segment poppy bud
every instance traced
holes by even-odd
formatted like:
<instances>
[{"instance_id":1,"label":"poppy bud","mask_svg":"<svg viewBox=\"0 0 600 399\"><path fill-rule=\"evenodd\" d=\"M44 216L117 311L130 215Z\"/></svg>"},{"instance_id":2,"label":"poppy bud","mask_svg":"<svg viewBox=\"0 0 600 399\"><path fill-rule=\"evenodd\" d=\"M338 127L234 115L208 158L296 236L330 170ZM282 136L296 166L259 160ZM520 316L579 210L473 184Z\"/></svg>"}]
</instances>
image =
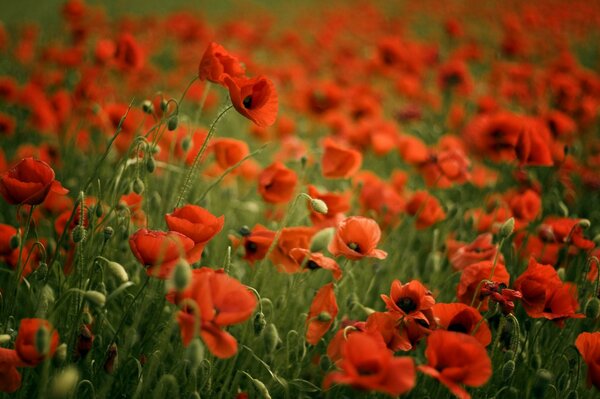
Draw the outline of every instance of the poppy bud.
<instances>
[{"instance_id":1,"label":"poppy bud","mask_svg":"<svg viewBox=\"0 0 600 399\"><path fill-rule=\"evenodd\" d=\"M252 378L252 382L254 386L261 398L266 399L271 399L270 393L264 383L258 379Z\"/></svg>"},{"instance_id":2,"label":"poppy bud","mask_svg":"<svg viewBox=\"0 0 600 399\"><path fill-rule=\"evenodd\" d=\"M254 331L257 336L261 334L261 333L265 328L267 324L264 314L262 312L258 312L255 316L253 321Z\"/></svg>"},{"instance_id":3,"label":"poppy bud","mask_svg":"<svg viewBox=\"0 0 600 399\"><path fill-rule=\"evenodd\" d=\"M565 269L561 267L557 270L557 274L561 281L564 281L565 279Z\"/></svg>"},{"instance_id":4,"label":"poppy bud","mask_svg":"<svg viewBox=\"0 0 600 399\"><path fill-rule=\"evenodd\" d=\"M151 209L160 209L162 204L162 199L157 191L154 191L152 194L151 198L150 196L150 201Z\"/></svg>"},{"instance_id":5,"label":"poppy bud","mask_svg":"<svg viewBox=\"0 0 600 399\"><path fill-rule=\"evenodd\" d=\"M177 129L178 125L178 116L176 115L174 115L170 117L168 121L167 127L169 131L173 131L173 130Z\"/></svg>"},{"instance_id":6,"label":"poppy bud","mask_svg":"<svg viewBox=\"0 0 600 399\"><path fill-rule=\"evenodd\" d=\"M179 292L181 292L185 290L189 284L192 276L192 272L188 262L184 259L180 259L177 263L171 276L171 282L174 288Z\"/></svg>"},{"instance_id":7,"label":"poppy bud","mask_svg":"<svg viewBox=\"0 0 600 399\"><path fill-rule=\"evenodd\" d=\"M104 228L103 232L104 240L107 241L114 235L114 230L112 227L108 226Z\"/></svg>"},{"instance_id":8,"label":"poppy bud","mask_svg":"<svg viewBox=\"0 0 600 399\"><path fill-rule=\"evenodd\" d=\"M246 237L250 235L251 233L251 232L250 228L246 225L243 225L238 231L238 232L242 237Z\"/></svg>"},{"instance_id":9,"label":"poppy bud","mask_svg":"<svg viewBox=\"0 0 600 399\"><path fill-rule=\"evenodd\" d=\"M129 279L128 275L125 269L122 265L118 263L113 261L110 261L106 263L111 272L117 277L120 282L127 282Z\"/></svg>"},{"instance_id":10,"label":"poppy bud","mask_svg":"<svg viewBox=\"0 0 600 399\"><path fill-rule=\"evenodd\" d=\"M51 386L50 392L52 397L58 398L67 397L71 395L75 388L79 379L79 373L76 367L70 366L66 368L56 376L55 376Z\"/></svg>"},{"instance_id":11,"label":"poppy bud","mask_svg":"<svg viewBox=\"0 0 600 399\"><path fill-rule=\"evenodd\" d=\"M315 234L312 239L310 245L310 252L321 252L326 249L329 244L335 233L335 228L331 227L321 230Z\"/></svg>"},{"instance_id":12,"label":"poppy bud","mask_svg":"<svg viewBox=\"0 0 600 399\"><path fill-rule=\"evenodd\" d=\"M41 261L36 271L36 276L41 280L43 280L45 278L48 271L48 267L47 263Z\"/></svg>"},{"instance_id":13,"label":"poppy bud","mask_svg":"<svg viewBox=\"0 0 600 399\"><path fill-rule=\"evenodd\" d=\"M145 188L145 186L141 178L137 177L134 181L132 185L132 188L135 193L139 195L140 195L144 192Z\"/></svg>"},{"instance_id":14,"label":"poppy bud","mask_svg":"<svg viewBox=\"0 0 600 399\"><path fill-rule=\"evenodd\" d=\"M580 219L577 224L583 229L586 229L590 227L591 223L588 219Z\"/></svg>"},{"instance_id":15,"label":"poppy bud","mask_svg":"<svg viewBox=\"0 0 600 399\"><path fill-rule=\"evenodd\" d=\"M104 369L108 374L112 374L114 370L118 367L118 349L116 344L112 343L108 350L107 358L105 363L104 364Z\"/></svg>"},{"instance_id":16,"label":"poppy bud","mask_svg":"<svg viewBox=\"0 0 600 399\"><path fill-rule=\"evenodd\" d=\"M276 348L279 343L280 339L276 326L272 323L268 323L265 328L263 332L263 338L266 350L269 354L274 352Z\"/></svg>"},{"instance_id":17,"label":"poppy bud","mask_svg":"<svg viewBox=\"0 0 600 399\"><path fill-rule=\"evenodd\" d=\"M95 214L97 218L100 218L103 214L103 209L101 205L102 204L96 204L95 209Z\"/></svg>"},{"instance_id":18,"label":"poppy bud","mask_svg":"<svg viewBox=\"0 0 600 399\"><path fill-rule=\"evenodd\" d=\"M191 145L191 140L189 137L185 137L181 142L181 147L184 152L187 152L189 149Z\"/></svg>"},{"instance_id":19,"label":"poppy bud","mask_svg":"<svg viewBox=\"0 0 600 399\"><path fill-rule=\"evenodd\" d=\"M536 373L535 381L532 388L533 397L544 397L546 391L549 387L551 383L554 378L553 374L549 371L545 369L539 369Z\"/></svg>"},{"instance_id":20,"label":"poppy bud","mask_svg":"<svg viewBox=\"0 0 600 399\"><path fill-rule=\"evenodd\" d=\"M499 233L501 238L506 238L510 236L513 232L515 224L515 221L513 217L511 217L503 223L500 229Z\"/></svg>"},{"instance_id":21,"label":"poppy bud","mask_svg":"<svg viewBox=\"0 0 600 399\"><path fill-rule=\"evenodd\" d=\"M204 359L205 349L204 345L199 338L194 338L190 343L186 350L186 357L190 362L193 368L195 369L200 366L200 365Z\"/></svg>"},{"instance_id":22,"label":"poppy bud","mask_svg":"<svg viewBox=\"0 0 600 399\"><path fill-rule=\"evenodd\" d=\"M156 164L154 158L150 156L150 157L147 158L146 163L146 169L148 173L153 173L156 167Z\"/></svg>"},{"instance_id":23,"label":"poppy bud","mask_svg":"<svg viewBox=\"0 0 600 399\"><path fill-rule=\"evenodd\" d=\"M84 309L82 316L82 320L84 324L88 325L93 323L93 317L89 311L89 307L88 309L86 305L86 309Z\"/></svg>"},{"instance_id":24,"label":"poppy bud","mask_svg":"<svg viewBox=\"0 0 600 399\"><path fill-rule=\"evenodd\" d=\"M9 245L12 250L13 248L13 250L19 247L21 242L20 236L18 234L14 234L10 239Z\"/></svg>"},{"instance_id":25,"label":"poppy bud","mask_svg":"<svg viewBox=\"0 0 600 399\"><path fill-rule=\"evenodd\" d=\"M61 363L65 361L67 356L67 347L66 343L62 343L64 344L59 345L56 350L55 352L55 356L54 358L60 363Z\"/></svg>"},{"instance_id":26,"label":"poppy bud","mask_svg":"<svg viewBox=\"0 0 600 399\"><path fill-rule=\"evenodd\" d=\"M585 313L586 317L594 320L598 318L600 315L600 300L595 297L591 297L587 302L585 306Z\"/></svg>"},{"instance_id":27,"label":"poppy bud","mask_svg":"<svg viewBox=\"0 0 600 399\"><path fill-rule=\"evenodd\" d=\"M328 213L328 208L325 202L319 199L314 199L314 198L310 201L312 209L316 212L324 215Z\"/></svg>"},{"instance_id":28,"label":"poppy bud","mask_svg":"<svg viewBox=\"0 0 600 399\"><path fill-rule=\"evenodd\" d=\"M0 337L0 345L3 345L11 341L11 336L8 334L1 334Z\"/></svg>"},{"instance_id":29,"label":"poppy bud","mask_svg":"<svg viewBox=\"0 0 600 399\"><path fill-rule=\"evenodd\" d=\"M145 100L142 104L142 109L144 113L151 114L154 112L154 108L152 102L149 100Z\"/></svg>"},{"instance_id":30,"label":"poppy bud","mask_svg":"<svg viewBox=\"0 0 600 399\"><path fill-rule=\"evenodd\" d=\"M73 229L72 234L72 239L74 243L79 243L86 239L86 232L84 227L80 225L78 225Z\"/></svg>"},{"instance_id":31,"label":"poppy bud","mask_svg":"<svg viewBox=\"0 0 600 399\"><path fill-rule=\"evenodd\" d=\"M502 372L502 376L505 381L509 380L513 375L515 370L515 363L513 360L509 360L503 365Z\"/></svg>"},{"instance_id":32,"label":"poppy bud","mask_svg":"<svg viewBox=\"0 0 600 399\"><path fill-rule=\"evenodd\" d=\"M105 295L100 292L92 290L91 290L84 292L84 298L91 302L99 307L103 307L105 305L106 299Z\"/></svg>"}]
</instances>

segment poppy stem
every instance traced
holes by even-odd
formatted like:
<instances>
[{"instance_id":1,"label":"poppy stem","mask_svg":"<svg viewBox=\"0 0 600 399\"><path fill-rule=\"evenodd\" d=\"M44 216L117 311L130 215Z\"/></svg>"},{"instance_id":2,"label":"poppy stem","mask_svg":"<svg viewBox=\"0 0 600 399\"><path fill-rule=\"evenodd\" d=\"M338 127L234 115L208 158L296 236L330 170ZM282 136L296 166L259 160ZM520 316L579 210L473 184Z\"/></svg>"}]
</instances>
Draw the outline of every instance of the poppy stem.
<instances>
[{"instance_id":1,"label":"poppy stem","mask_svg":"<svg viewBox=\"0 0 600 399\"><path fill-rule=\"evenodd\" d=\"M176 203L174 208L178 208L182 203L190 187L191 180L197 168L199 162L207 148L210 140L214 134L217 123L222 119L222 117L234 106L230 104L220 112L216 118L212 123L210 127L209 131L204 141L200 150L196 155L191 166L190 167L183 183Z\"/></svg>"}]
</instances>

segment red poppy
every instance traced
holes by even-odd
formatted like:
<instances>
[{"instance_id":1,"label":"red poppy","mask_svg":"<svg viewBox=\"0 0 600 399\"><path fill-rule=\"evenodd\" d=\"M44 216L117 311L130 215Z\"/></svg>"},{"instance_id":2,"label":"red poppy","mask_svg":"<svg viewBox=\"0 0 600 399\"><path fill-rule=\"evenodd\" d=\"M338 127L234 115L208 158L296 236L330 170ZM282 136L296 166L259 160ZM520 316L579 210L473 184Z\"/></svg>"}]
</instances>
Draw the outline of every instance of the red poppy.
<instances>
[{"instance_id":1,"label":"red poppy","mask_svg":"<svg viewBox=\"0 0 600 399\"><path fill-rule=\"evenodd\" d=\"M341 145L332 139L330 138L326 138L323 143L324 150L321 165L322 175L327 178L347 178L355 174L360 168L362 164L362 154L358 151Z\"/></svg>"},{"instance_id":2,"label":"red poppy","mask_svg":"<svg viewBox=\"0 0 600 399\"><path fill-rule=\"evenodd\" d=\"M315 211L309 204L310 216L311 222L317 227L323 228L326 227L335 227L344 217L344 213L350 210L350 192L339 193L329 192L320 192L314 185L308 185L308 193L312 198L322 200L327 206L328 211L326 215Z\"/></svg>"},{"instance_id":3,"label":"red poppy","mask_svg":"<svg viewBox=\"0 0 600 399\"><path fill-rule=\"evenodd\" d=\"M538 217L541 212L542 202L540 195L535 191L528 189L521 193L510 195L508 200L512 213L515 218L515 229L519 229L528 225Z\"/></svg>"},{"instance_id":4,"label":"red poppy","mask_svg":"<svg viewBox=\"0 0 600 399\"><path fill-rule=\"evenodd\" d=\"M147 225L147 218L142 206L143 199L142 195L136 193L132 191L131 193L121 196L119 203L129 209L132 223L137 227L139 227Z\"/></svg>"},{"instance_id":5,"label":"red poppy","mask_svg":"<svg viewBox=\"0 0 600 399\"><path fill-rule=\"evenodd\" d=\"M228 138L216 138L211 144L211 146L215 155L215 159L217 163L221 168L226 169L233 166L239 162L250 153L248 146L244 141Z\"/></svg>"},{"instance_id":6,"label":"red poppy","mask_svg":"<svg viewBox=\"0 0 600 399\"><path fill-rule=\"evenodd\" d=\"M227 52L222 46L214 42L211 42L205 51L200 62L198 76L200 80L207 80L225 86L225 76L236 78L243 77L245 74L245 70L243 66L236 57Z\"/></svg>"},{"instance_id":7,"label":"red poppy","mask_svg":"<svg viewBox=\"0 0 600 399\"><path fill-rule=\"evenodd\" d=\"M416 225L417 229L423 229L432 225L445 219L446 215L437 198L425 191L419 191L414 194L406 205L406 212L410 215L416 217Z\"/></svg>"},{"instance_id":8,"label":"red poppy","mask_svg":"<svg viewBox=\"0 0 600 399\"><path fill-rule=\"evenodd\" d=\"M312 227L297 226L299 227L291 227L283 228L280 233L276 243L270 255L270 259L280 272L294 273L302 271L295 259L291 255L291 251L297 248L308 249L310 245L310 242L316 231L316 229Z\"/></svg>"},{"instance_id":9,"label":"red poppy","mask_svg":"<svg viewBox=\"0 0 600 399\"><path fill-rule=\"evenodd\" d=\"M448 257L454 270L462 270L471 264L486 260L491 261L498 255L498 261L503 262L503 256L500 252L499 254L497 246L493 244L493 235L490 233L486 233L480 235L469 244L451 240L449 240L447 244L448 250Z\"/></svg>"},{"instance_id":10,"label":"red poppy","mask_svg":"<svg viewBox=\"0 0 600 399\"><path fill-rule=\"evenodd\" d=\"M0 224L0 255L1 257L10 255L15 248L11 245L11 241L13 237L17 237L17 229L12 226L5 224Z\"/></svg>"},{"instance_id":11,"label":"red poppy","mask_svg":"<svg viewBox=\"0 0 600 399\"><path fill-rule=\"evenodd\" d=\"M445 330L436 330L429 335L425 352L428 361L427 365L418 366L419 370L428 375L439 380L443 384L455 395L461 399L468 399L471 397L466 390L459 385L463 384L472 387L478 387L484 385L492 375L492 368L491 361L483 345L475 338L469 335Z\"/></svg>"},{"instance_id":12,"label":"red poppy","mask_svg":"<svg viewBox=\"0 0 600 399\"><path fill-rule=\"evenodd\" d=\"M202 207L195 205L186 205L176 209L171 213L165 215L166 222L170 230L180 233L194 241L194 245L191 250L186 252L186 257L191 264L199 261L204 248L211 239L222 230L224 223L224 216L217 217L212 214Z\"/></svg>"},{"instance_id":13,"label":"red poppy","mask_svg":"<svg viewBox=\"0 0 600 399\"><path fill-rule=\"evenodd\" d=\"M378 224L374 220L364 217L358 216L354 216L344 219L337 227L336 232L334 237L328 246L328 250L335 256L343 256L352 260L359 260L365 257L373 257L379 259L385 259L387 256L387 252L376 248L381 238L381 231Z\"/></svg>"},{"instance_id":14,"label":"red poppy","mask_svg":"<svg viewBox=\"0 0 600 399\"><path fill-rule=\"evenodd\" d=\"M495 282L504 284L506 286L509 284L510 276L503 263L497 261L495 267L493 261L482 261L471 265L465 268L462 272L460 281L457 290L457 297L460 302L477 307L481 304L480 310L485 312L488 308L488 297L481 298L481 287L480 283L485 280L489 280ZM494 270L493 275L491 270Z\"/></svg>"},{"instance_id":15,"label":"red poppy","mask_svg":"<svg viewBox=\"0 0 600 399\"><path fill-rule=\"evenodd\" d=\"M162 279L167 279L179 260L185 257L195 245L192 239L182 234L175 231L164 232L162 231L153 231L146 229L140 229L129 238L130 247L135 257L146 269L147 274Z\"/></svg>"},{"instance_id":16,"label":"red poppy","mask_svg":"<svg viewBox=\"0 0 600 399\"><path fill-rule=\"evenodd\" d=\"M0 348L0 392L6 392L11 393L17 391L21 386L21 375L15 366L22 366L23 364L16 351L4 348Z\"/></svg>"},{"instance_id":17,"label":"red poppy","mask_svg":"<svg viewBox=\"0 0 600 399\"><path fill-rule=\"evenodd\" d=\"M293 197L298 178L295 172L284 165L280 162L275 162L263 170L258 177L258 190L263 199L267 202L272 203L284 203L289 201Z\"/></svg>"},{"instance_id":18,"label":"red poppy","mask_svg":"<svg viewBox=\"0 0 600 399\"><path fill-rule=\"evenodd\" d=\"M478 310L472 307L462 303L452 303L448 304L442 303L437 303L432 308L433 314L437 324L437 328L471 335L479 341L484 346L491 344L491 333L486 320L482 316Z\"/></svg>"},{"instance_id":19,"label":"red poppy","mask_svg":"<svg viewBox=\"0 0 600 399\"><path fill-rule=\"evenodd\" d=\"M237 111L243 116L249 119L260 127L264 127L273 125L277 117L278 111L278 95L274 84L268 78L261 76L250 78L243 78L233 79L229 76L225 76L225 82L228 88L232 104Z\"/></svg>"},{"instance_id":20,"label":"red poppy","mask_svg":"<svg viewBox=\"0 0 600 399\"><path fill-rule=\"evenodd\" d=\"M12 168L0 176L0 193L9 204L18 205L37 205L43 202L51 188L55 177L54 171L47 163L31 158L24 158Z\"/></svg>"},{"instance_id":21,"label":"red poppy","mask_svg":"<svg viewBox=\"0 0 600 399\"><path fill-rule=\"evenodd\" d=\"M333 384L345 384L361 390L372 390L396 396L411 390L415 384L415 366L411 357L394 357L387 348L380 334L373 332L356 332L348 335L341 349L342 359L336 364L340 370L329 373L325 378L323 385L326 390Z\"/></svg>"},{"instance_id":22,"label":"red poppy","mask_svg":"<svg viewBox=\"0 0 600 399\"><path fill-rule=\"evenodd\" d=\"M551 238L551 241L573 245L578 248L584 250L589 250L595 247L594 242L584 237L583 230L580 219L567 218L549 217L544 220L541 232L544 236L543 238Z\"/></svg>"},{"instance_id":23,"label":"red poppy","mask_svg":"<svg viewBox=\"0 0 600 399\"><path fill-rule=\"evenodd\" d=\"M130 71L136 71L141 69L144 65L145 59L144 52L133 36L128 33L123 33L118 39L116 43L116 48L114 54L116 64L120 69Z\"/></svg>"},{"instance_id":24,"label":"red poppy","mask_svg":"<svg viewBox=\"0 0 600 399\"><path fill-rule=\"evenodd\" d=\"M306 322L307 326L306 337L306 342L312 345L316 345L329 329L335 320L338 312L338 307L335 296L333 283L329 283L319 289L312 301Z\"/></svg>"},{"instance_id":25,"label":"red poppy","mask_svg":"<svg viewBox=\"0 0 600 399\"><path fill-rule=\"evenodd\" d=\"M51 358L56 350L59 342L59 334L47 320L34 318L21 320L15 344L15 349L19 357L26 366L35 366L42 362L45 358ZM48 336L48 346L45 352L40 354L37 340L40 335L39 330L45 329Z\"/></svg>"},{"instance_id":26,"label":"red poppy","mask_svg":"<svg viewBox=\"0 0 600 399\"><path fill-rule=\"evenodd\" d=\"M308 249L302 248L294 248L289 252L289 256L297 263L299 269L303 267L305 271L320 269L324 269L332 272L333 277L338 280L342 277L342 271L337 262L334 260L325 256L319 252L312 252Z\"/></svg>"},{"instance_id":27,"label":"red poppy","mask_svg":"<svg viewBox=\"0 0 600 399\"><path fill-rule=\"evenodd\" d=\"M579 334L575 342L575 346L576 346L588 368L587 378L588 386L594 385L593 386L600 390L600 332L588 333L590 332L584 332Z\"/></svg>"},{"instance_id":28,"label":"red poppy","mask_svg":"<svg viewBox=\"0 0 600 399\"><path fill-rule=\"evenodd\" d=\"M268 229L258 223L251 231L242 238L241 243L245 249L244 259L248 261L250 264L254 264L255 261L264 259L269 249L272 244L276 234L276 232ZM237 245L237 239L233 239L235 245Z\"/></svg>"},{"instance_id":29,"label":"red poppy","mask_svg":"<svg viewBox=\"0 0 600 399\"><path fill-rule=\"evenodd\" d=\"M422 320L428 323L428 318L424 313L430 312L431 308L435 304L435 300L432 294L422 283L417 280L413 280L403 285L399 280L393 280L391 287L390 296L384 295L380 295L385 303L388 311L401 317L410 317L418 320Z\"/></svg>"},{"instance_id":30,"label":"red poppy","mask_svg":"<svg viewBox=\"0 0 600 399\"><path fill-rule=\"evenodd\" d=\"M166 296L170 301L181 305L182 309L177 313L181 331L183 343L187 346L195 336L200 335L210 351L219 358L227 358L233 356L237 351L237 340L222 328L227 326L242 323L250 317L256 308L257 302L255 295L237 280L229 276L222 270L215 270L205 267L192 270L192 281L183 293L171 292ZM185 303L184 299L194 301L195 307Z\"/></svg>"}]
</instances>

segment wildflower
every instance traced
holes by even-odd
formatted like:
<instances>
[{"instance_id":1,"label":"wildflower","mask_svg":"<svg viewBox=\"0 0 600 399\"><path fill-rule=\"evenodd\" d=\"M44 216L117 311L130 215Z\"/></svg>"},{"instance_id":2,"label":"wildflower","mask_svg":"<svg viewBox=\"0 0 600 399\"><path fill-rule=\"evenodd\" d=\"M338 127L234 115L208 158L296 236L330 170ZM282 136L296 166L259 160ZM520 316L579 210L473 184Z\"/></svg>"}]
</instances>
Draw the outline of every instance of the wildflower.
<instances>
[{"instance_id":1,"label":"wildflower","mask_svg":"<svg viewBox=\"0 0 600 399\"><path fill-rule=\"evenodd\" d=\"M227 76L234 78L239 78L245 76L245 71L243 66L236 57L232 55L223 47L215 42L211 42L208 46L203 55L199 65L198 76L200 80L205 80L225 86L224 78Z\"/></svg>"},{"instance_id":2,"label":"wildflower","mask_svg":"<svg viewBox=\"0 0 600 399\"><path fill-rule=\"evenodd\" d=\"M446 215L437 198L425 191L420 191L415 193L406 205L406 212L412 216L416 216L416 227L419 229L423 229L432 225L445 219Z\"/></svg>"},{"instance_id":3,"label":"wildflower","mask_svg":"<svg viewBox=\"0 0 600 399\"><path fill-rule=\"evenodd\" d=\"M320 288L313 300L306 321L307 326L306 337L306 341L312 345L316 345L323 336L329 329L333 323L338 312L338 307L333 288L333 283L329 283Z\"/></svg>"},{"instance_id":4,"label":"wildflower","mask_svg":"<svg viewBox=\"0 0 600 399\"><path fill-rule=\"evenodd\" d=\"M167 279L170 275L180 258L186 256L195 245L192 239L182 234L175 231L164 232L145 229L140 229L130 237L129 242L131 250L136 258L146 269L147 274L162 279Z\"/></svg>"},{"instance_id":5,"label":"wildflower","mask_svg":"<svg viewBox=\"0 0 600 399\"><path fill-rule=\"evenodd\" d=\"M249 119L260 127L264 127L273 125L277 117L278 111L278 97L276 89L273 83L268 78L261 76L250 78L240 78L236 79L226 76L224 80L228 88L232 104L237 111L243 116Z\"/></svg>"},{"instance_id":6,"label":"wildflower","mask_svg":"<svg viewBox=\"0 0 600 399\"><path fill-rule=\"evenodd\" d=\"M436 330L429 335L425 352L428 361L427 365L418 366L419 370L428 375L439 380L443 384L455 395L461 399L469 399L470 396L465 389L460 386L462 384L474 387L482 386L488 381L492 373L491 361L483 345L475 338L466 334L442 330Z\"/></svg>"},{"instance_id":7,"label":"wildflower","mask_svg":"<svg viewBox=\"0 0 600 399\"><path fill-rule=\"evenodd\" d=\"M0 193L9 204L16 205L38 205L44 201L50 190L55 179L55 174L53 169L45 162L31 158L24 158L12 168L0 175Z\"/></svg>"},{"instance_id":8,"label":"wildflower","mask_svg":"<svg viewBox=\"0 0 600 399\"><path fill-rule=\"evenodd\" d=\"M358 216L354 216L345 219L338 224L335 236L328 246L328 250L335 256L341 255L352 260L358 260L367 257L373 257L379 259L385 259L388 253L376 247L381 237L381 231L378 224L374 220L364 217Z\"/></svg>"},{"instance_id":9,"label":"wildflower","mask_svg":"<svg viewBox=\"0 0 600 399\"><path fill-rule=\"evenodd\" d=\"M486 320L482 316L478 310L472 307L462 303L438 303L432 306L432 311L437 324L437 328L471 335L479 341L484 346L490 345L492 336Z\"/></svg>"},{"instance_id":10,"label":"wildflower","mask_svg":"<svg viewBox=\"0 0 600 399\"><path fill-rule=\"evenodd\" d=\"M575 342L575 346L583 358L588 368L587 378L588 386L594 385L593 386L600 390L600 332L588 333L590 332L584 332L579 334Z\"/></svg>"},{"instance_id":11,"label":"wildflower","mask_svg":"<svg viewBox=\"0 0 600 399\"><path fill-rule=\"evenodd\" d=\"M507 285L509 284L510 276L504 264L497 261L495 267L492 261L481 261L467 267L463 270L459 284L457 288L457 296L460 302L477 307L481 303L480 311L484 311L488 309L488 298L481 295L481 285L484 280L487 280Z\"/></svg>"},{"instance_id":12,"label":"wildflower","mask_svg":"<svg viewBox=\"0 0 600 399\"><path fill-rule=\"evenodd\" d=\"M263 199L267 202L272 203L283 203L287 202L293 197L298 178L295 172L287 168L281 162L275 162L261 172L258 178L258 190Z\"/></svg>"},{"instance_id":13,"label":"wildflower","mask_svg":"<svg viewBox=\"0 0 600 399\"><path fill-rule=\"evenodd\" d=\"M321 167L323 176L327 178L348 178L357 172L360 168L362 164L362 156L359 151L343 146L339 144L331 138L326 138L323 143L324 150L322 158Z\"/></svg>"}]
</instances>

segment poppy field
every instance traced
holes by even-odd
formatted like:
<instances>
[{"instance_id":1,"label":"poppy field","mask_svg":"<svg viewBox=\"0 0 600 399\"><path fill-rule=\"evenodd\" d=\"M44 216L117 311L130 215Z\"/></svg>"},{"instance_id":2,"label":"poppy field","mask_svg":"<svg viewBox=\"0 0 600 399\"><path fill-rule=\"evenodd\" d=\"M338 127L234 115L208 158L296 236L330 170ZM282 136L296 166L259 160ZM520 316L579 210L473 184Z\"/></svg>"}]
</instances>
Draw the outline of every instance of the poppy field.
<instances>
[{"instance_id":1,"label":"poppy field","mask_svg":"<svg viewBox=\"0 0 600 399\"><path fill-rule=\"evenodd\" d=\"M599 1L395 1L273 2L245 1L188 3L181 8L93 1L61 0L29 11L0 6L0 383L0 396L20 398L475 398L592 398L600 396L600 29Z\"/></svg>"}]
</instances>

